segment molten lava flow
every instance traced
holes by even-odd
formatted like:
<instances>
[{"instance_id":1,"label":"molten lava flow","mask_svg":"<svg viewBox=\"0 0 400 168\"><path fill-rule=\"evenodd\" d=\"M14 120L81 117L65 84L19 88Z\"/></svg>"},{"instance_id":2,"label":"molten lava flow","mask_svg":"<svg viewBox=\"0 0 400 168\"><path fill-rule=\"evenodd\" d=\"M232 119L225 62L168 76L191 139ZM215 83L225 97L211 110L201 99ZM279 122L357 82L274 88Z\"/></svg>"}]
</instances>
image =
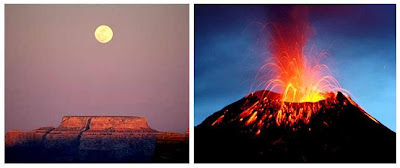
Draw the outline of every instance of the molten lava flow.
<instances>
[{"instance_id":1,"label":"molten lava flow","mask_svg":"<svg viewBox=\"0 0 400 168\"><path fill-rule=\"evenodd\" d=\"M217 120L212 123L212 127L213 126L216 124L221 123L223 118L224 118L224 115L221 115Z\"/></svg>"}]
</instances>

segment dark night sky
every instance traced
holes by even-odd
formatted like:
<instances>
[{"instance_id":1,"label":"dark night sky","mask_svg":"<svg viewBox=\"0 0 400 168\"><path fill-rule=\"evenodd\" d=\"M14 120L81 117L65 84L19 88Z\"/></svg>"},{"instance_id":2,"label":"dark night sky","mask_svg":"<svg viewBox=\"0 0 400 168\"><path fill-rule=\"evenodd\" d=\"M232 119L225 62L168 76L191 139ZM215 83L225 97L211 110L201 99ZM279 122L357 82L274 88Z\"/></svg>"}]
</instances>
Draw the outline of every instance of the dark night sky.
<instances>
[{"instance_id":1,"label":"dark night sky","mask_svg":"<svg viewBox=\"0 0 400 168\"><path fill-rule=\"evenodd\" d=\"M137 116L146 117L151 127L160 131L185 132L189 125L189 14L188 5L5 5L5 108L6 130L14 129L29 130L44 126L58 126L63 115L80 115ZM102 24L110 25L114 32L114 36L110 43L104 44L97 42L94 36L95 29Z\"/></svg>"},{"instance_id":2,"label":"dark night sky","mask_svg":"<svg viewBox=\"0 0 400 168\"><path fill-rule=\"evenodd\" d=\"M313 37L309 37L308 46L314 45L321 49L325 49L330 52L332 61L328 63L332 71L333 76L338 80L342 87L350 91L354 97L352 97L358 104L370 114L392 130L396 131L396 57L396 17L395 5L314 5L309 7L309 21L314 31ZM271 16L283 6L273 5L195 5L195 125L200 124L206 117L245 96L249 91L254 78L258 70L267 57L268 50L262 42L266 31L257 23L265 23L273 20Z\"/></svg>"}]
</instances>

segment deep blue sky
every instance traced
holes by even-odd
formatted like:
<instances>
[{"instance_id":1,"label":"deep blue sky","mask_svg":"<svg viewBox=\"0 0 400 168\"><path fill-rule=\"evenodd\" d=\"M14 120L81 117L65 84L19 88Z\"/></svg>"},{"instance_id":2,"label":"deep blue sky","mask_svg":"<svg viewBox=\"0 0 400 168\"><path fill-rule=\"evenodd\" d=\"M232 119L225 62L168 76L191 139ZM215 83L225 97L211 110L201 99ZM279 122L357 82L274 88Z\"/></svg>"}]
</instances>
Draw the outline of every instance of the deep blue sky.
<instances>
[{"instance_id":1,"label":"deep blue sky","mask_svg":"<svg viewBox=\"0 0 400 168\"><path fill-rule=\"evenodd\" d=\"M315 33L308 41L308 45L316 45L318 49L325 49L330 51L332 61L329 65L335 78L340 82L341 86L351 92L355 101L366 111L390 129L396 132L396 76L395 72L396 66L396 42L395 38L396 30L395 5L315 5L309 7L309 21ZM195 125L200 124L206 117L239 99L243 97L248 93L254 78L263 61L267 58L268 49L261 43L265 36L265 30L257 23L265 23L272 20L272 10L278 11L281 6L275 5L195 5Z\"/></svg>"}]
</instances>

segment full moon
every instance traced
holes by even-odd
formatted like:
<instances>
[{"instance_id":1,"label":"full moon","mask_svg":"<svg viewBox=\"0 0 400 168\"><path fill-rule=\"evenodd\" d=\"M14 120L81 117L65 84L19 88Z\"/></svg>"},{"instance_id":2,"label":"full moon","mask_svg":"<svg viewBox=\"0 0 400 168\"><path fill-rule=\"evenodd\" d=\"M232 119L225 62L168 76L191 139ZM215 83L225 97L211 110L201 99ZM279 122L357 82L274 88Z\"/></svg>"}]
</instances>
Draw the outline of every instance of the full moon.
<instances>
[{"instance_id":1,"label":"full moon","mask_svg":"<svg viewBox=\"0 0 400 168\"><path fill-rule=\"evenodd\" d=\"M100 25L100 27L99 25L95 31L95 38L96 38L98 42L103 43L107 43L111 40L113 36L113 32L111 28L109 26L105 25Z\"/></svg>"}]
</instances>

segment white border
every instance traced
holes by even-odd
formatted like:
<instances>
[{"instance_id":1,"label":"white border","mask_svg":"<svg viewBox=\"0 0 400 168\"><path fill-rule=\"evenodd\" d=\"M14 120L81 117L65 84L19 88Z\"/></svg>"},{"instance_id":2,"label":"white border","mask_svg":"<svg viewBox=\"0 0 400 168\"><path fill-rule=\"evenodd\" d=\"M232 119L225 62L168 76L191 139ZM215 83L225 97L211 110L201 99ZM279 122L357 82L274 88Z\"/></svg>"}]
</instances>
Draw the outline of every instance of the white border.
<instances>
[{"instance_id":1,"label":"white border","mask_svg":"<svg viewBox=\"0 0 400 168\"><path fill-rule=\"evenodd\" d=\"M360 166L368 168L371 167L396 167L398 164L194 164L194 134L193 130L194 118L194 3L199 4L283 4L396 4L398 0L387 0L383 1L373 0L333 0L321 2L321 0L281 0L277 1L269 0L189 0L71 0L67 1L63 0L5 0L1 2L0 11L0 36L2 40L0 42L0 52L2 57L0 59L0 77L3 81L0 84L0 94L2 95L0 98L0 107L3 111L0 115L0 161L1 167L11 168L16 167L45 168L47 167L52 168L56 167L60 168L79 167L85 168L90 167L109 168L110 166L115 167L124 167L128 168L137 167L145 168L164 167L178 168L183 167L197 167L195 168L209 167L222 168L227 167L231 168L248 167L248 166L260 168L271 167L296 167L300 168L325 167L349 167ZM190 89L190 101L189 105L190 112L189 117L190 133L190 164L4 164L4 82L4 10L4 4L190 4L189 7L190 47L189 59ZM400 75L400 70L396 67L396 78L399 79ZM399 84L396 80L396 95L398 96L400 92L398 89ZM396 10L396 22L399 23L399 12ZM398 109L399 99L396 99L396 114L397 114ZM398 65L399 61L396 56L396 65ZM396 115L398 122L400 120L400 116ZM400 130L399 126L396 122L397 130ZM396 32L396 41L398 41L398 36ZM397 161L399 161L399 154L397 154ZM399 149L399 144L397 144L397 152ZM397 26L396 31L397 33L399 29ZM395 48L399 48L397 43Z\"/></svg>"},{"instance_id":2,"label":"white border","mask_svg":"<svg viewBox=\"0 0 400 168\"><path fill-rule=\"evenodd\" d=\"M190 154L189 159L190 165L194 163L194 112L194 7L193 3L189 5L189 29L190 27L189 34L189 45L190 43L189 50L189 72L190 76L189 79L190 87L189 85L190 90L189 94L190 94L189 102L190 106L189 108L190 113L189 114L190 118L189 125L190 123L189 138L189 152Z\"/></svg>"},{"instance_id":3,"label":"white border","mask_svg":"<svg viewBox=\"0 0 400 168\"><path fill-rule=\"evenodd\" d=\"M5 146L4 138L5 132L4 134L5 128L5 73L5 69L4 65L5 59L4 55L5 53L5 48L4 44L5 38L4 21L5 17L4 4L2 3L0 7L0 33L1 31L0 36L2 40L0 42L0 51L1 55L0 62L0 77L2 81L1 83L0 81L0 96L1 94L0 101L0 106L2 113L0 113L0 144L0 148L1 156L4 156ZM0 163L4 165L4 157L0 157Z\"/></svg>"}]
</instances>

